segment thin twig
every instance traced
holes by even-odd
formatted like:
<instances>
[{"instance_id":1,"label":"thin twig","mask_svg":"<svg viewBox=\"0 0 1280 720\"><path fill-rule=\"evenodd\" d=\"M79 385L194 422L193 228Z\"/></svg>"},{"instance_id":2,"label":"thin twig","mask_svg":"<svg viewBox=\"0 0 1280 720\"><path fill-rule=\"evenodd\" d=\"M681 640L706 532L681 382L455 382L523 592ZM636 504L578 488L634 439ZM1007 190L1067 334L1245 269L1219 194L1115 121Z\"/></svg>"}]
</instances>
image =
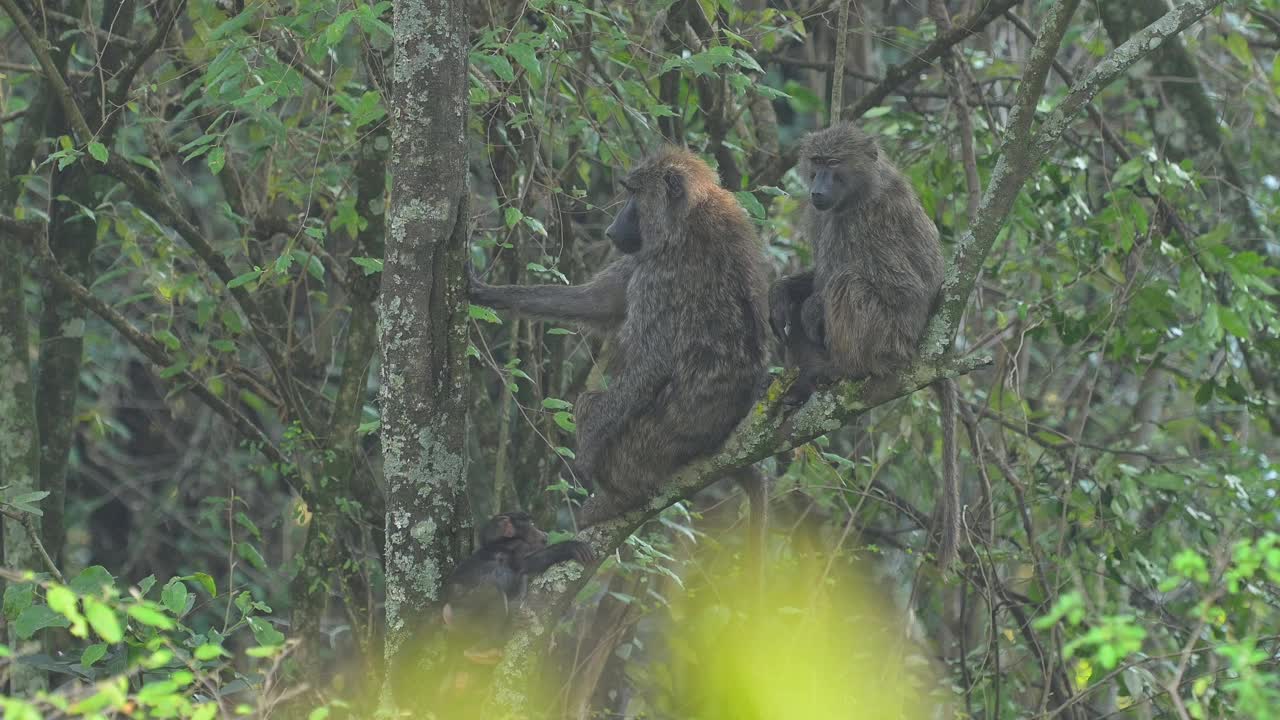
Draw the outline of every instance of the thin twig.
<instances>
[{"instance_id":1,"label":"thin twig","mask_svg":"<svg viewBox=\"0 0 1280 720\"><path fill-rule=\"evenodd\" d=\"M40 531L35 526L30 513L18 512L5 508L0 508L0 513L17 522L23 527L39 554L47 570L60 583L65 584L65 579L53 560L48 553L40 537Z\"/></svg>"},{"instance_id":2,"label":"thin twig","mask_svg":"<svg viewBox=\"0 0 1280 720\"><path fill-rule=\"evenodd\" d=\"M832 78L831 101L829 109L829 124L834 124L839 121L843 107L843 92L844 78L847 62L847 41L849 14L852 0L841 0L833 73Z\"/></svg>"}]
</instances>

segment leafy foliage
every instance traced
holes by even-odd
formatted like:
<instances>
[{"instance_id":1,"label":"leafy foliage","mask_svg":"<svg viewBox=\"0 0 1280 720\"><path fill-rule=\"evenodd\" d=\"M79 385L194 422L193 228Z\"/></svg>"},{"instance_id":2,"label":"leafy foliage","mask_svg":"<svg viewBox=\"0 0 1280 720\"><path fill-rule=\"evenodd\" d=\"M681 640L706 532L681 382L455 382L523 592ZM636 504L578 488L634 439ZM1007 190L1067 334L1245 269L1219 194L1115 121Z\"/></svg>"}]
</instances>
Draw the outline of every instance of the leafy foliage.
<instances>
[{"instance_id":1,"label":"leafy foliage","mask_svg":"<svg viewBox=\"0 0 1280 720\"><path fill-rule=\"evenodd\" d=\"M0 231L20 239L21 286L0 296L29 317L27 345L0 334L0 369L22 362L39 371L40 442L70 470L30 469L41 490L3 495L6 549L42 541L53 567L6 568L1 662L12 680L33 667L53 682L0 699L5 718L102 714L206 718L270 707L299 678L322 678L303 702L322 716L365 690L325 662L348 661L378 685L383 598L385 505L381 484L376 301L390 234L384 210L394 120L391 67L392 3L363 1L78 3L51 1L47 13L17 13L39 34L92 132L84 136L9 12L0 17L7 45L0 99ZM930 397L914 396L763 465L773 477L770 559L790 586L861 572L878 617L901 631L914 659L937 666L928 687L967 717L1272 717L1280 703L1280 509L1275 466L1280 357L1275 228L1280 226L1278 1L1231 2L1099 95L1021 188L966 314L955 353L995 355L994 367L961 380L966 500L964 567L942 578L926 562L941 442ZM795 140L826 118L836 19L830 3L546 0L468 3L472 261L491 283L582 283L604 260L603 230L617 203L617 176L664 139L686 144L711 160L758 228L777 273L814 262L798 224L805 184L792 171ZM697 666L739 617L743 551L738 512L719 487L641 527L582 592L566 624L583 655L603 658L591 707L621 716L690 710L699 700L676 667ZM1010 18L996 17L951 51L967 103L955 104L940 62L904 79L895 73L943 34L921 4L857 3L846 98L889 82L890 98L857 119L905 171L950 248L971 225L968 176L989 185L1031 47ZM571 475L577 394L606 382L596 367L609 346L574 329L471 307L470 513L455 530L504 508L530 508L546 527L582 494ZM1080 3L1036 112L1043 120L1081 76L1165 3ZM760 628L769 642L782 642L803 603L793 598ZM844 630L859 619L815 600L814 616ZM1027 25L1036 29L1051 3L1018 3ZM52 401L56 389L75 388L70 407ZM971 127L974 158L960 151Z\"/></svg>"}]
</instances>

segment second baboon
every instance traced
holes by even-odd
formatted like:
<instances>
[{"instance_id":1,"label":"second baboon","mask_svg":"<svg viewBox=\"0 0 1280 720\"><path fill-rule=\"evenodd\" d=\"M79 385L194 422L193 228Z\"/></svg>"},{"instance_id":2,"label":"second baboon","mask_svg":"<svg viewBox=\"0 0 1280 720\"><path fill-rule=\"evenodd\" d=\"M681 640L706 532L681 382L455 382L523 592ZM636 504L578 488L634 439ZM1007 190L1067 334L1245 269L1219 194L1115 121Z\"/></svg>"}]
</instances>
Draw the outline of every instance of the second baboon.
<instances>
[{"instance_id":1,"label":"second baboon","mask_svg":"<svg viewBox=\"0 0 1280 720\"><path fill-rule=\"evenodd\" d=\"M732 194L720 187L715 172L691 152L669 147L636 167L623 181L627 202L606 233L622 255L583 286L494 286L472 279L471 301L549 319L567 320L613 334L615 341L606 389L581 394L576 402L577 438L575 472L606 496L590 514L596 518L641 501L681 466L717 450L751 406L767 358L766 283L763 252L752 225Z\"/></svg>"},{"instance_id":2,"label":"second baboon","mask_svg":"<svg viewBox=\"0 0 1280 720\"><path fill-rule=\"evenodd\" d=\"M868 378L871 393L890 391L896 375L913 361L929 319L939 300L945 264L937 230L912 186L870 136L847 122L808 135L799 148L800 172L810 186L810 203L804 218L805 233L813 251L814 265L809 271L780 279L771 290L771 326L783 344L787 362L801 371L786 399L789 404L801 403L820 385L840 379ZM955 386L948 380L938 384L943 416L944 486L940 508L942 535L939 557L944 566L953 558L958 538L959 502L955 447Z\"/></svg>"}]
</instances>

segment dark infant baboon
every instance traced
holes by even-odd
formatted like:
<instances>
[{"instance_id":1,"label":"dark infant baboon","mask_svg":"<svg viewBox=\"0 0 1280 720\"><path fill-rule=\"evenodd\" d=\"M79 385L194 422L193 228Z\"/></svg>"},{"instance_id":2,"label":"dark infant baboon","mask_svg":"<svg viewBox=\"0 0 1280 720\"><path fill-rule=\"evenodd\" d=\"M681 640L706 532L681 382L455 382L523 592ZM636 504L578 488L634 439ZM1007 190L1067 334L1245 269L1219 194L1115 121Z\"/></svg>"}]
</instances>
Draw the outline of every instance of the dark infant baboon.
<instances>
[{"instance_id":1,"label":"dark infant baboon","mask_svg":"<svg viewBox=\"0 0 1280 720\"><path fill-rule=\"evenodd\" d=\"M580 541L567 541L548 546L546 533L536 527L529 515L523 512L510 512L495 516L486 522L480 533L480 545L474 553L456 567L444 584L445 603L442 612L445 623L460 640L465 656L473 662L486 663L499 659L512 607L524 597L529 577L541 574L555 564L575 560L585 566L594 560L590 546Z\"/></svg>"},{"instance_id":2,"label":"dark infant baboon","mask_svg":"<svg viewBox=\"0 0 1280 720\"><path fill-rule=\"evenodd\" d=\"M938 231L925 212L913 187L879 148L874 138L847 122L809 135L799 147L800 171L810 187L810 203L804 217L804 231L813 251L814 268L777 281L770 290L771 327L783 344L787 364L799 368L800 375L786 397L787 404L802 404L817 386L841 379L869 378L869 392L876 394L892 390L895 376L913 361L930 317L939 300L945 266ZM943 413L944 445L944 489L940 559L946 564L953 557L958 528L959 505L954 432L954 385L946 381L938 385Z\"/></svg>"},{"instance_id":3,"label":"dark infant baboon","mask_svg":"<svg viewBox=\"0 0 1280 720\"><path fill-rule=\"evenodd\" d=\"M606 390L580 394L576 405L577 435L575 474L607 496L588 515L596 519L641 501L683 464L716 451L752 405L767 357L766 288L763 252L748 218L731 193L721 188L715 172L691 152L668 147L639 165L622 181L628 200L606 233L622 255L583 286L492 286L472 279L471 301L540 317L567 320L616 335Z\"/></svg>"}]
</instances>

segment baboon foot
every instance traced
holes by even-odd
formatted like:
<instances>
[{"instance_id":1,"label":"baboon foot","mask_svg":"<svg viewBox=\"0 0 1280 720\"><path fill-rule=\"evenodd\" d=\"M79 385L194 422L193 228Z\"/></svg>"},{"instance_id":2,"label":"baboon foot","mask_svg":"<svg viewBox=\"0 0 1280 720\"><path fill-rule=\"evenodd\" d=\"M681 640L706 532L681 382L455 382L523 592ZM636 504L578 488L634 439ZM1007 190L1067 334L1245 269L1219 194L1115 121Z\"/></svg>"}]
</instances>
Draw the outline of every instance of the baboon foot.
<instances>
[{"instance_id":1,"label":"baboon foot","mask_svg":"<svg viewBox=\"0 0 1280 720\"><path fill-rule=\"evenodd\" d=\"M789 410L794 410L805 404L812 395L818 388L819 384L817 378L802 373L783 396L782 401L783 407Z\"/></svg>"}]
</instances>

